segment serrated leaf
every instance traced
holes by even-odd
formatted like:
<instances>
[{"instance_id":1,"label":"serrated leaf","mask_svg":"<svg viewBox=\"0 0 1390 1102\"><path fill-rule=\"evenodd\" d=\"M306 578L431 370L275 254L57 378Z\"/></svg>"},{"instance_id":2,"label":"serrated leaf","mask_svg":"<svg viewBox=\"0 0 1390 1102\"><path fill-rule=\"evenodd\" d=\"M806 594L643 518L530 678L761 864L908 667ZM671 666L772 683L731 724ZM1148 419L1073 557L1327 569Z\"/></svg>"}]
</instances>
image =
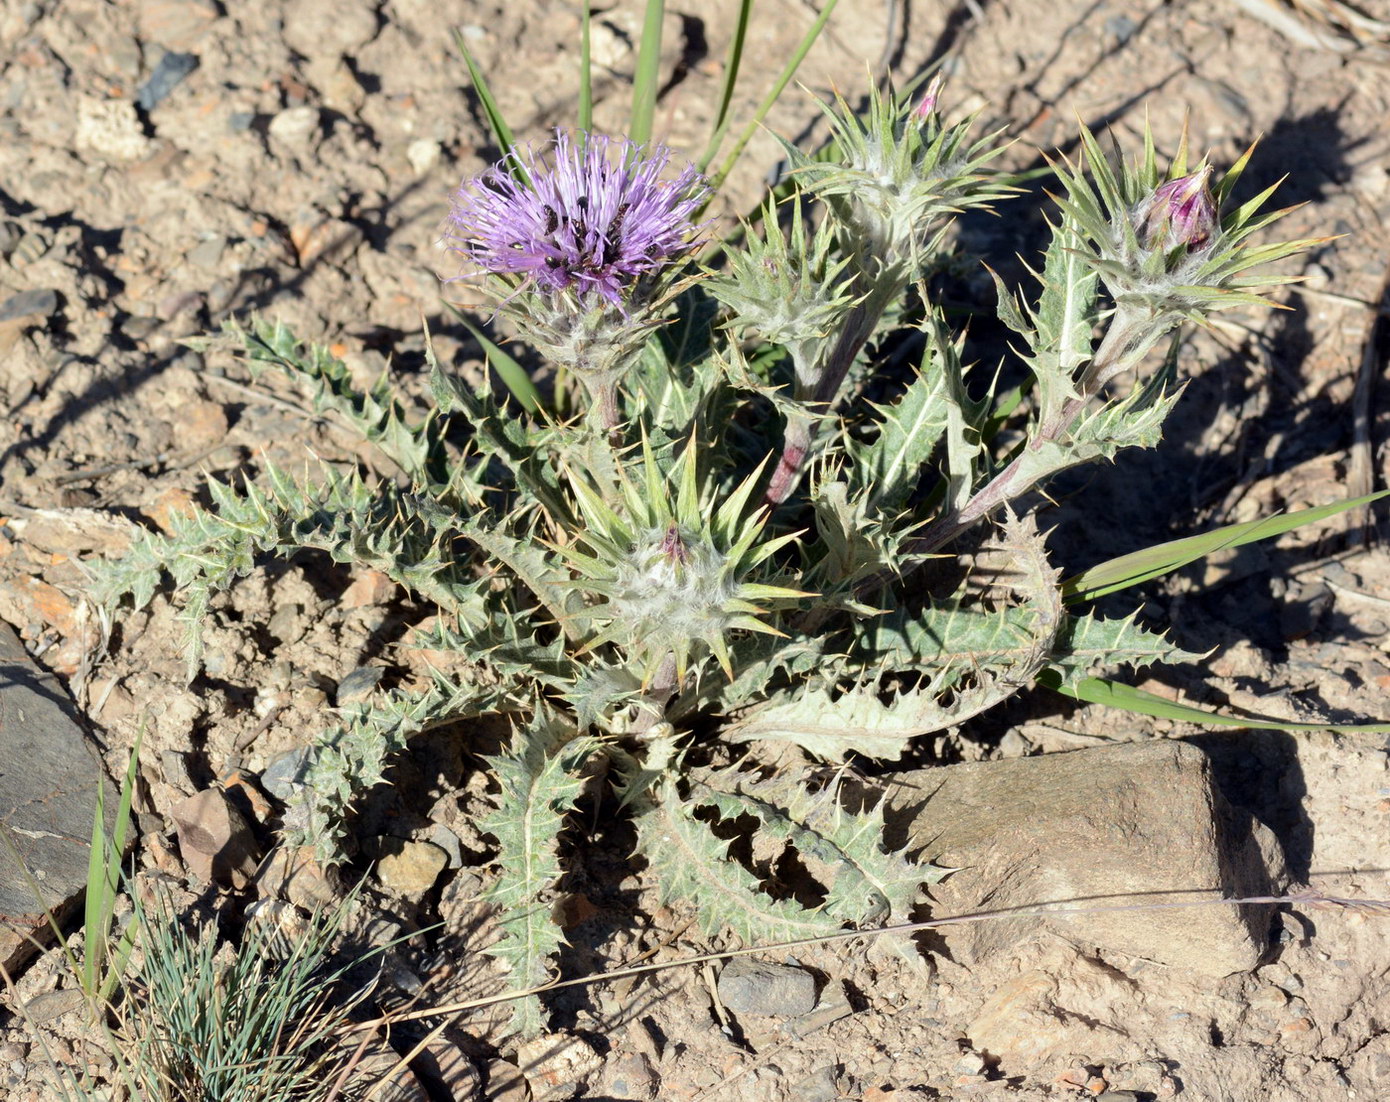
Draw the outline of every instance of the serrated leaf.
<instances>
[{"instance_id":1,"label":"serrated leaf","mask_svg":"<svg viewBox=\"0 0 1390 1102\"><path fill-rule=\"evenodd\" d=\"M312 844L323 862L335 862L341 858L339 844L345 819L361 795L382 781L388 756L404 749L411 737L426 730L469 717L533 710L535 705L517 685L452 679L439 671L432 671L429 686L422 691L395 690L350 703L339 710L339 725L320 735L311 745L301 779L296 782L287 803L284 825L285 834L297 842Z\"/></svg>"},{"instance_id":2,"label":"serrated leaf","mask_svg":"<svg viewBox=\"0 0 1390 1102\"><path fill-rule=\"evenodd\" d=\"M286 558L306 548L326 552L334 561L372 567L466 622L480 625L487 618L478 580L457 569L445 552L454 518L447 510L427 509L424 502L389 483L368 483L355 473L346 477L321 464L319 482L297 479L272 464L266 464L262 482L235 488L210 480L207 486L214 510L173 515L169 535L143 534L123 559L90 565L96 601L110 609L128 595L148 602L166 572L180 592L190 679L196 672L201 651L201 630L210 597L250 573L265 555Z\"/></svg>"},{"instance_id":3,"label":"serrated leaf","mask_svg":"<svg viewBox=\"0 0 1390 1102\"><path fill-rule=\"evenodd\" d=\"M736 714L724 734L735 741L770 738L788 740L821 757L836 760L851 752L892 759L901 755L909 738L941 731L993 706L1031 682L1050 656L1063 620L1057 572L1051 568L1033 518L1008 518L997 549L1013 570L1005 587L1018 602L1018 606L965 608L955 601L914 614L897 613L863 624L852 653L817 684L776 693ZM889 671L917 671L921 680L908 688L883 680Z\"/></svg>"},{"instance_id":4,"label":"serrated leaf","mask_svg":"<svg viewBox=\"0 0 1390 1102\"><path fill-rule=\"evenodd\" d=\"M1030 441L1019 451L1017 481L1019 486L1031 486L1066 469L1101 459L1112 459L1121 449L1129 447L1155 447L1161 438L1163 424L1182 392L1181 388L1165 389L1166 376L1160 373L1124 401L1104 406L1085 414L1064 439L1053 441Z\"/></svg>"},{"instance_id":5,"label":"serrated leaf","mask_svg":"<svg viewBox=\"0 0 1390 1102\"><path fill-rule=\"evenodd\" d=\"M797 680L826 661L828 637L784 638L759 634L735 638L730 647L733 677L707 677L682 692L667 709L667 719L674 723L700 710L709 709L720 714L728 714L753 700L759 699L787 680Z\"/></svg>"},{"instance_id":6,"label":"serrated leaf","mask_svg":"<svg viewBox=\"0 0 1390 1102\"><path fill-rule=\"evenodd\" d=\"M1165 636L1140 626L1133 617L1122 619L1105 619L1089 614L1067 617L1057 637L1054 654L1047 667L1060 677L1059 685L1073 686L1100 670L1125 665L1138 668L1157 662L1185 662L1198 660L1201 655L1184 649L1168 640Z\"/></svg>"},{"instance_id":7,"label":"serrated leaf","mask_svg":"<svg viewBox=\"0 0 1390 1102\"><path fill-rule=\"evenodd\" d=\"M617 707L638 696L642 689L641 680L626 667L616 666L589 665L564 695L564 699L574 710L578 729L582 733L599 724L602 719Z\"/></svg>"},{"instance_id":8,"label":"serrated leaf","mask_svg":"<svg viewBox=\"0 0 1390 1102\"><path fill-rule=\"evenodd\" d=\"M1036 326L1031 356L1025 357L1039 385L1039 419L1048 422L1076 392L1074 383L1081 368L1090 361L1092 352L1092 331L1098 319L1097 300L1098 277L1080 249L1080 237L1072 223L1064 218L1061 225L1054 228L1041 277L1043 287L1035 317Z\"/></svg>"},{"instance_id":9,"label":"serrated leaf","mask_svg":"<svg viewBox=\"0 0 1390 1102\"><path fill-rule=\"evenodd\" d=\"M775 793L739 783L746 778L731 770L716 775L692 793L693 803L711 803L725 820L751 814L761 822L760 835L781 839L794 846L801 857L811 863L813 872L828 879L826 899L821 909L830 916L850 924L907 922L921 885L939 880L946 870L919 865L883 848L883 804L859 813L851 813L839 803L834 786L814 795L797 786L784 803Z\"/></svg>"},{"instance_id":10,"label":"serrated leaf","mask_svg":"<svg viewBox=\"0 0 1390 1102\"><path fill-rule=\"evenodd\" d=\"M247 327L232 319L223 323L223 334L241 345L254 376L273 366L306 389L316 412L331 410L339 414L415 482L446 481L442 439L432 432L428 420L417 426L408 425L405 410L384 375L369 389L359 388L345 363L322 345L301 341L285 324L253 316Z\"/></svg>"},{"instance_id":11,"label":"serrated leaf","mask_svg":"<svg viewBox=\"0 0 1390 1102\"><path fill-rule=\"evenodd\" d=\"M553 463L549 462L542 446L543 435L501 411L488 393L474 394L440 368L428 343L425 354L430 368L430 386L437 404L442 412L462 411L472 428L474 445L482 454L495 460L507 470L517 487L525 489L554 517L568 517L568 511L561 494Z\"/></svg>"},{"instance_id":12,"label":"serrated leaf","mask_svg":"<svg viewBox=\"0 0 1390 1102\"><path fill-rule=\"evenodd\" d=\"M882 571L892 572L898 563L902 535L872 508L864 493L851 497L848 482L833 479L819 481L812 493L816 530L819 540L807 553L808 564L802 585L818 595L817 612L822 618L834 608L847 608L862 616L871 616L877 611L853 599L853 587L862 579Z\"/></svg>"},{"instance_id":13,"label":"serrated leaf","mask_svg":"<svg viewBox=\"0 0 1390 1102\"><path fill-rule=\"evenodd\" d=\"M482 895L497 907L502 937L486 951L508 965L513 983L523 987L539 986L549 979L549 960L563 944L563 935L552 919L548 897L563 873L558 854L558 837L585 784L581 771L597 743L587 738L572 738L573 731L549 716L538 715L530 727L517 733L509 752L487 759L500 786L498 808L478 821L478 829L498 839L497 878ZM540 1004L534 996L519 1001L512 1028L529 1037L542 1027Z\"/></svg>"},{"instance_id":14,"label":"serrated leaf","mask_svg":"<svg viewBox=\"0 0 1390 1102\"><path fill-rule=\"evenodd\" d=\"M823 912L808 912L790 901L773 899L762 890L759 880L728 856L728 842L714 837L707 824L696 820L670 778L658 786L636 819L639 852L646 858L663 904L678 899L693 903L702 929L711 936L730 930L745 943L813 937L840 929L840 921Z\"/></svg>"},{"instance_id":15,"label":"serrated leaf","mask_svg":"<svg viewBox=\"0 0 1390 1102\"><path fill-rule=\"evenodd\" d=\"M501 527L491 526L482 518L474 517L462 523L459 530L494 560L503 565L527 588L569 639L578 640L583 635L578 604L570 599L569 575L558 561L537 540L514 536Z\"/></svg>"},{"instance_id":16,"label":"serrated leaf","mask_svg":"<svg viewBox=\"0 0 1390 1102\"><path fill-rule=\"evenodd\" d=\"M868 444L852 440L845 446L850 462L846 474L850 492L862 492L869 502L890 513L901 507L920 481L923 467L932 454L948 426L951 404L946 373L929 360L925 370L916 375L900 399L891 406L873 406L879 415L876 434Z\"/></svg>"},{"instance_id":17,"label":"serrated leaf","mask_svg":"<svg viewBox=\"0 0 1390 1102\"><path fill-rule=\"evenodd\" d=\"M852 753L885 760L896 760L906 751L908 742L914 737L934 733L969 717L937 703L938 685L898 693L884 692L876 678L842 689L831 683L784 693L736 718L721 732L726 739L738 742L766 739L792 742L820 759L837 762ZM1004 698L1004 694L991 698L990 704Z\"/></svg>"}]
</instances>

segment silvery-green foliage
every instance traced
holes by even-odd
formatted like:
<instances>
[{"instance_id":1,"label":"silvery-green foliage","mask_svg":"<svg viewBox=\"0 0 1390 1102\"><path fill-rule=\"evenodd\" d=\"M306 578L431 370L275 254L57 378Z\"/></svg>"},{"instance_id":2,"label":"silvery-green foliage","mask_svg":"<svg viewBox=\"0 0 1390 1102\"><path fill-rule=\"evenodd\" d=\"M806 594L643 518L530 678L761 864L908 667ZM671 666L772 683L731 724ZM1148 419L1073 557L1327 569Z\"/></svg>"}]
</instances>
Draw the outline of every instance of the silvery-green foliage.
<instances>
[{"instance_id":1,"label":"silvery-green foliage","mask_svg":"<svg viewBox=\"0 0 1390 1102\"><path fill-rule=\"evenodd\" d=\"M920 103L874 94L864 117L829 106L836 143L815 158L794 151L793 193L723 245L720 270L694 271L681 226L630 223L616 194L592 204L568 193L542 202L499 172L463 196L455 224L494 301L522 334L548 328L541 352L578 340L606 366L574 393L596 416L530 416L431 361L431 408L417 415L383 382L363 392L335 357L262 320L227 330L254 364L276 366L304 384L316 407L353 422L389 462L377 477L314 463L304 479L273 467L244 487L209 485L211 506L94 570L101 603L148 603L168 575L190 630L190 670L197 670L196 630L215 598L263 557L311 550L380 570L441 613L410 642L451 659L422 680L346 707L314 747L284 824L331 856L355 802L418 731L478 715L510 718L512 743L487 763L496 784L495 807L479 824L496 842L497 955L520 986L543 983L563 942L548 915L565 879L557 840L582 799L613 799L633 823L647 875L663 899L693 904L704 929L754 939L799 937L906 917L934 871L884 848L882 808L849 799L810 762L899 757L913 739L948 731L1036 682L1070 685L1103 670L1193 656L1137 622L1070 608L1026 495L1058 470L1155 443L1179 391L1171 365L1151 366L1143 355L1178 322L1252 300L1250 267L1287 255L1303 243L1249 247L1246 237L1271 219L1252 203L1218 214L1245 159L1209 194L1209 168L1158 170L1150 140L1138 164L1109 163L1087 133L1084 165L1059 167L1062 197L1035 291L999 285L999 314L1034 385L1021 405L963 362L963 336L926 292L925 274L941 270L952 216L1008 197L1010 181L988 169L1000 143L942 118L936 88ZM594 176L670 205L642 148ZM776 889L768 870L790 852L820 885L823 902L810 910ZM895 329L919 351L916 365L884 374L874 349ZM808 768L767 775L757 755L769 741L799 747ZM754 824L759 859L746 865L730 857L727 824ZM585 178L583 146L564 145L575 179ZM520 1010L518 1029L539 1028L539 1003ZM1121 396L1106 385L1124 370L1140 374ZM539 318L546 294L567 297ZM659 230L666 252L643 243Z\"/></svg>"}]
</instances>

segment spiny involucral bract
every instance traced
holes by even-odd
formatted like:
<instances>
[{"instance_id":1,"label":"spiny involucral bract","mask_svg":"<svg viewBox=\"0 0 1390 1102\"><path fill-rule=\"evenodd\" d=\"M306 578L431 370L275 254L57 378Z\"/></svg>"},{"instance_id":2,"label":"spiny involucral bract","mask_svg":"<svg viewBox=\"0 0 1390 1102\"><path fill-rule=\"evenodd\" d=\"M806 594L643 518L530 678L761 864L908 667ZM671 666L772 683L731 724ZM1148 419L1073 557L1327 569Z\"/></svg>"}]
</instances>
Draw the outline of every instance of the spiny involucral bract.
<instances>
[{"instance_id":1,"label":"spiny involucral bract","mask_svg":"<svg viewBox=\"0 0 1390 1102\"><path fill-rule=\"evenodd\" d=\"M828 218L808 234L799 196L792 199L790 225L785 235L778 224L778 206L771 198L763 208L761 233L747 225L744 248L729 254L729 271L713 278L707 285L711 293L733 311L735 324L753 330L767 342L788 348L798 378L812 385L816 376L816 359L849 310L861 297L853 293L852 277L845 272L849 259L834 257L834 229Z\"/></svg>"},{"instance_id":2,"label":"spiny involucral bract","mask_svg":"<svg viewBox=\"0 0 1390 1102\"><path fill-rule=\"evenodd\" d=\"M662 473L650 449L644 447L639 483L623 472L617 485L601 490L588 476L572 472L570 482L582 526L562 550L572 569L572 587L587 595L586 615L592 627L588 648L613 642L634 659L644 679L650 679L667 657L675 659L677 677L683 680L690 665L710 654L730 673L729 634L739 631L781 634L761 617L792 604L807 594L765 581L763 563L796 536L787 535L761 541L766 514L762 510L744 515L759 472L752 473L720 504L699 490L692 448L686 448L669 473ZM673 501L667 478L678 486Z\"/></svg>"},{"instance_id":3,"label":"spiny involucral bract","mask_svg":"<svg viewBox=\"0 0 1390 1102\"><path fill-rule=\"evenodd\" d=\"M1216 310L1263 303L1257 290L1284 282L1287 277L1268 273L1245 274L1315 244L1312 240L1294 240L1251 246L1246 239L1287 212L1261 210L1273 187L1221 214L1221 209L1249 161L1255 147L1249 148L1213 187L1208 187L1214 173L1205 163L1189 171L1185 135L1166 174L1158 168L1152 133L1145 132L1143 157L1132 164L1105 154L1095 136L1083 127L1081 135L1084 158L1079 166L1066 162L1058 167L1058 178L1067 191L1057 202L1085 242L1079 253L1102 280L1121 313L1120 320L1148 327L1151 336L1184 319L1198 322Z\"/></svg>"},{"instance_id":4,"label":"spiny involucral bract","mask_svg":"<svg viewBox=\"0 0 1390 1102\"><path fill-rule=\"evenodd\" d=\"M624 308L641 282L691 251L697 227L693 221L708 191L695 168L686 164L673 178L666 178L673 154L662 146L645 147L595 134L572 135L557 129L548 156L527 148L463 184L456 193L446 227L446 241L482 271L504 278L514 290L527 284L553 292L573 291L581 301L595 295Z\"/></svg>"},{"instance_id":5,"label":"spiny involucral bract","mask_svg":"<svg viewBox=\"0 0 1390 1102\"><path fill-rule=\"evenodd\" d=\"M830 202L849 229L857 250L881 264L907 265L909 278L934 250L946 216L974 207L986 206L1010 190L1005 178L984 171L984 165L1003 150L989 137L972 143L968 140L973 119L946 127L938 111L940 84L936 82L918 105L871 91L869 111L861 118L841 99L836 110L824 105L842 155L839 163L816 161L787 146L804 186Z\"/></svg>"}]
</instances>

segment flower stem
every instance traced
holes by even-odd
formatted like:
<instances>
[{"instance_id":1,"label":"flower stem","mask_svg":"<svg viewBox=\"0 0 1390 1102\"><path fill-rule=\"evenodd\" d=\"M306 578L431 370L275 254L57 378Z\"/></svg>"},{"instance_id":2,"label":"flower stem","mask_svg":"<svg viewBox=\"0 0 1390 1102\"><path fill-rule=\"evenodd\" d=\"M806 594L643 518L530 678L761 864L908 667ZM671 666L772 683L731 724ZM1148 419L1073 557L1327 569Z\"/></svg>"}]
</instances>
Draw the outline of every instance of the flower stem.
<instances>
[{"instance_id":1,"label":"flower stem","mask_svg":"<svg viewBox=\"0 0 1390 1102\"><path fill-rule=\"evenodd\" d=\"M618 404L618 373L612 373L584 378L591 401L591 416L595 418L602 429L611 436L615 434L622 422L621 415Z\"/></svg>"},{"instance_id":2,"label":"flower stem","mask_svg":"<svg viewBox=\"0 0 1390 1102\"><path fill-rule=\"evenodd\" d=\"M1112 379L1138 363L1165 329L1162 315L1144 307L1118 306L1104 338L1077 384L1077 393L1044 419L1009 463L974 494L961 508L943 513L926 526L916 538L907 542L903 549L904 564L899 573L880 572L866 579L856 591L861 598L921 566L933 553L1000 508L1034 488L1049 472L1029 462L1029 452L1062 439L1072 430L1085 407Z\"/></svg>"},{"instance_id":3,"label":"flower stem","mask_svg":"<svg viewBox=\"0 0 1390 1102\"><path fill-rule=\"evenodd\" d=\"M665 720L667 704L678 688L677 665L675 654L670 652L662 661L639 699L639 708L632 725L632 734L641 735Z\"/></svg>"},{"instance_id":4,"label":"flower stem","mask_svg":"<svg viewBox=\"0 0 1390 1102\"><path fill-rule=\"evenodd\" d=\"M884 278L870 288L861 301L849 310L844 324L823 365L813 378L797 380L794 397L809 408L803 418L788 417L782 453L765 496L767 504L780 505L794 492L814 443L817 420L815 415L829 410L836 402L849 371L859 353L872 335L885 309L899 287L895 281Z\"/></svg>"}]
</instances>

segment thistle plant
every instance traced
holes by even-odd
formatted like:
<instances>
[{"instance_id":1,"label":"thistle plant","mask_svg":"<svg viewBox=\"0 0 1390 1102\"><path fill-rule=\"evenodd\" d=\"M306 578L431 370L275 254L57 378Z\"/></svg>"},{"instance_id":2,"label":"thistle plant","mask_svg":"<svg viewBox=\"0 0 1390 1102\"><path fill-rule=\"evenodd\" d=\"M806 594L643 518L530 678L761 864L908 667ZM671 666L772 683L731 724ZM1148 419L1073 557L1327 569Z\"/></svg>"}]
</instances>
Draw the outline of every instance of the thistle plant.
<instances>
[{"instance_id":1,"label":"thistle plant","mask_svg":"<svg viewBox=\"0 0 1390 1102\"><path fill-rule=\"evenodd\" d=\"M1034 297L999 283L999 311L1032 384L1023 403L968 373L961 340L928 290L928 275L945 270L954 216L1018 195L1009 178L990 169L1002 136L976 137L972 119L951 122L939 81L920 97L873 94L862 116L841 100L826 106L835 140L815 156L792 149L791 192L695 263L709 185L671 151L588 132L558 132L545 150L518 148L459 190L442 241L494 317L524 339L588 411L574 418L524 411L489 389L474 390L430 353L433 410L421 417L386 387L356 391L342 363L267 320L226 326L255 371L271 365L303 381L318 407L343 411L404 470L409 484L323 466L308 482L272 468L243 491L211 486L213 505L94 570L102 603L149 602L167 574L185 605L192 647L212 597L267 556L313 549L381 570L440 611L414 642L442 659L406 687L350 704L315 744L305 783L285 813L286 829L333 855L351 825L351 809L417 731L483 714L511 718L512 744L489 762L499 795L481 825L496 840L497 953L521 985L544 981L562 944L548 902L565 884L556 838L581 800L611 799L633 823L646 876L664 898L689 901L708 934L777 940L906 917L937 870L884 848L882 808L849 798L817 762L899 758L912 740L943 733L1037 682L1075 691L1106 671L1192 656L1139 622L1077 607L1088 588L1052 565L1028 495L1055 472L1156 442L1181 387L1155 350L1180 324L1261 300L1255 291L1282 279L1267 266L1309 242L1252 245L1248 238L1279 215L1259 213L1266 196L1229 206L1248 153L1222 176L1179 153L1164 171L1149 136L1136 163L1109 159L1085 132L1078 161L1055 166L1060 191ZM758 865L734 860L722 825L754 823L766 849L794 851L822 889L818 906L802 906ZM918 366L893 374L876 352L891 337L916 342ZM766 746L797 746L806 766L767 767ZM521 1010L518 1029L539 1027L539 1004Z\"/></svg>"}]
</instances>

